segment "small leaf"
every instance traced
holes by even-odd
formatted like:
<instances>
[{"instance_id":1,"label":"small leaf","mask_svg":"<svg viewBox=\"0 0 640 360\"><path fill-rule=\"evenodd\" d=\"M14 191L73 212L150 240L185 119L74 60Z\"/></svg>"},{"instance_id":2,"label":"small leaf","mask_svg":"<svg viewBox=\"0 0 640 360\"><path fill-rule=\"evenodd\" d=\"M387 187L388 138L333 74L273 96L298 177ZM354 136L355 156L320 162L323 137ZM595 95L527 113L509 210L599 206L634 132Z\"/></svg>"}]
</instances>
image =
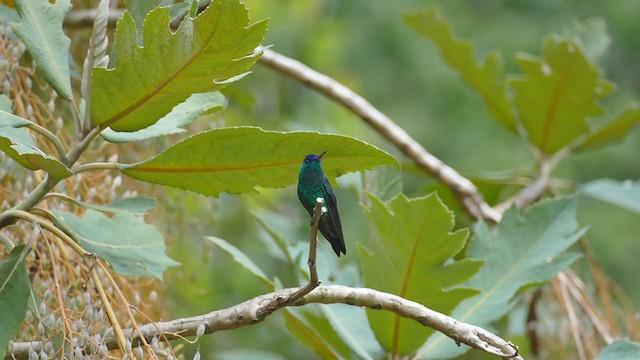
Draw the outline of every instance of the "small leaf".
<instances>
[{"instance_id":1,"label":"small leaf","mask_svg":"<svg viewBox=\"0 0 640 360\"><path fill-rule=\"evenodd\" d=\"M388 207L379 199L369 194L371 205L366 211L370 221L375 225L380 241L373 254L360 245L359 252L365 286L397 295L420 303L427 307L447 314L451 312L459 302L478 293L475 289L459 289L443 290L466 280L475 274L481 266L483 262L467 259L452 262L453 256L457 254L464 248L468 234L467 229L451 232L454 224L453 214L449 211L435 194L424 197L411 199L402 194L392 199ZM372 328L380 344L391 354L412 354L424 343L433 330L393 313L367 309L367 314Z\"/></svg>"},{"instance_id":2,"label":"small leaf","mask_svg":"<svg viewBox=\"0 0 640 360\"><path fill-rule=\"evenodd\" d=\"M26 126L30 124L30 121L12 114L9 112L0 110L0 128L8 126L17 128ZM6 96L1 94L3 102L2 108L5 108L6 102L4 102ZM8 110L10 110L10 105Z\"/></svg>"},{"instance_id":3,"label":"small leaf","mask_svg":"<svg viewBox=\"0 0 640 360\"><path fill-rule=\"evenodd\" d=\"M71 8L70 0L56 0L54 4L46 0L16 0L15 5L21 19L21 23L10 23L11 27L24 43L35 60L46 81L54 88L60 97L69 100L72 96L69 67L69 51L70 39L63 33L63 22L65 15Z\"/></svg>"},{"instance_id":4,"label":"small leaf","mask_svg":"<svg viewBox=\"0 0 640 360\"><path fill-rule=\"evenodd\" d=\"M115 271L123 275L140 276L153 276L162 280L162 274L169 267L176 266L180 264L165 255L165 246L162 235L155 227L147 224L141 218L128 214L116 214L112 219L99 212L88 209L83 217L79 217L64 211L52 211L55 224L75 240L85 249L96 254L103 259L109 261Z\"/></svg>"},{"instance_id":5,"label":"small leaf","mask_svg":"<svg viewBox=\"0 0 640 360\"><path fill-rule=\"evenodd\" d=\"M588 183L581 186L582 193L588 196L629 210L640 214L640 182L626 181L622 182L609 179L600 179Z\"/></svg>"},{"instance_id":6,"label":"small leaf","mask_svg":"<svg viewBox=\"0 0 640 360\"><path fill-rule=\"evenodd\" d=\"M62 163L56 159L46 154L37 148L33 140L28 134L25 129L21 129L8 126L0 127L0 149L17 162L23 166L31 170L37 170L41 169L47 172L55 179L63 179L72 175L74 173Z\"/></svg>"},{"instance_id":7,"label":"small leaf","mask_svg":"<svg viewBox=\"0 0 640 360\"><path fill-rule=\"evenodd\" d=\"M622 338L617 340L604 349L594 360L636 360L640 358L640 344L636 342L630 340L626 338Z\"/></svg>"},{"instance_id":8,"label":"small leaf","mask_svg":"<svg viewBox=\"0 0 640 360\"><path fill-rule=\"evenodd\" d=\"M140 197L136 197L120 199L115 201L111 204L105 205L92 204L76 199L69 199L78 205L88 209L92 209L104 212L115 213L121 213L137 215L143 215L145 214L157 206L157 201L153 198L141 196Z\"/></svg>"},{"instance_id":9,"label":"small leaf","mask_svg":"<svg viewBox=\"0 0 640 360\"><path fill-rule=\"evenodd\" d=\"M154 158L136 164L120 166L121 171L128 176L145 181L189 190L210 196L217 196L222 192L232 193L255 192L257 186L270 188L285 186L296 182L300 165L306 154L328 151L323 160L323 167L328 177L332 179L347 172L364 170L379 165L398 164L393 157L380 149L356 139L347 136L323 134L312 132L286 132L267 131L253 127L236 127L213 130L195 135L173 146Z\"/></svg>"},{"instance_id":10,"label":"small leaf","mask_svg":"<svg viewBox=\"0 0 640 360\"><path fill-rule=\"evenodd\" d=\"M273 289L273 283L264 273L249 257L236 247L232 245L226 241L220 238L212 236L206 236L205 238L215 244L233 257L235 261L260 279L264 283L267 288Z\"/></svg>"},{"instance_id":11,"label":"small leaf","mask_svg":"<svg viewBox=\"0 0 640 360\"><path fill-rule=\"evenodd\" d=\"M505 83L502 77L502 61L499 53L495 52L489 54L485 60L479 66L476 60L472 43L456 38L449 24L435 6L423 11L405 15L404 19L406 24L415 31L434 42L449 66L458 71L467 84L483 98L492 116L504 126L513 132L517 132L517 122L512 101L507 96Z\"/></svg>"},{"instance_id":12,"label":"small leaf","mask_svg":"<svg viewBox=\"0 0 640 360\"><path fill-rule=\"evenodd\" d=\"M485 260L485 264L476 275L463 285L481 290L480 294L464 301L453 312L452 317L457 320L485 328L508 312L511 307L511 301L518 290L526 286L545 282L552 278L578 258L579 254L569 254L563 253L582 236L587 229L577 230L576 213L576 197L542 201L528 208L521 217L513 207L507 211L495 229L490 229L483 223L478 223L474 231L475 235L468 247L466 257ZM470 348L466 346L459 347L449 338L441 334L434 334L419 351L418 357L422 359L446 359L462 354Z\"/></svg>"},{"instance_id":13,"label":"small leaf","mask_svg":"<svg viewBox=\"0 0 640 360\"><path fill-rule=\"evenodd\" d=\"M525 74L513 78L509 81L515 92L515 101L523 124L528 133L530 141L546 154L553 153L566 146L578 137L589 132L587 118L602 115L604 111L597 101L609 93L613 87L611 83L600 77L600 70L586 58L579 47L572 43L552 36L545 41L542 60L526 54L516 55L516 62Z\"/></svg>"},{"instance_id":14,"label":"small leaf","mask_svg":"<svg viewBox=\"0 0 640 360\"><path fill-rule=\"evenodd\" d=\"M138 36L132 15L127 11L117 24L113 53L115 64L113 69L96 68L93 74L92 121L103 128L110 127L115 131L130 132L142 129L155 123L176 105L184 101L193 93L212 92L222 88L221 82L243 73L258 60L260 53L252 53L259 45L266 31L267 21L262 21L250 26L247 10L238 0L214 0L207 9L194 18L187 16L175 33L169 28L170 17L168 8L158 7L146 15L143 27L143 47L138 46Z\"/></svg>"},{"instance_id":15,"label":"small leaf","mask_svg":"<svg viewBox=\"0 0 640 360\"><path fill-rule=\"evenodd\" d=\"M179 133L187 131L183 127L191 123L198 118L200 114L214 110L218 110L223 108L225 104L225 99L223 95L218 92L194 94L187 99L174 107L171 112L161 118L158 122L151 126L134 132L117 132L110 129L105 129L101 134L104 139L110 142L119 143L138 141L155 137Z\"/></svg>"},{"instance_id":16,"label":"small leaf","mask_svg":"<svg viewBox=\"0 0 640 360\"><path fill-rule=\"evenodd\" d=\"M4 359L9 340L16 335L26 315L28 300L31 289L25 263L25 259L31 249L23 244L20 244L13 248L9 255L0 262L0 319L2 319L2 326L0 326L0 359Z\"/></svg>"},{"instance_id":17,"label":"small leaf","mask_svg":"<svg viewBox=\"0 0 640 360\"><path fill-rule=\"evenodd\" d=\"M640 104L636 103L632 103L606 123L595 130L586 137L585 141L579 144L575 149L577 151L595 147L607 143L617 140L623 137L636 125L640 122Z\"/></svg>"}]
</instances>

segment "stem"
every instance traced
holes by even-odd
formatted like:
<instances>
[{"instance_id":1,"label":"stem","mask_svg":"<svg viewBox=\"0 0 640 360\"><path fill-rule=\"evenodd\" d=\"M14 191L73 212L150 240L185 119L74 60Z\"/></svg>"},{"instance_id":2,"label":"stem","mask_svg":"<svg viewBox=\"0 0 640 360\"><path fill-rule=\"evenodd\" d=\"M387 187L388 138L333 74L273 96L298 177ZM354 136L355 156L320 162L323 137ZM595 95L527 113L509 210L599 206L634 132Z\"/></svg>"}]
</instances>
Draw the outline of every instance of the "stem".
<instances>
[{"instance_id":1,"label":"stem","mask_svg":"<svg viewBox=\"0 0 640 360\"><path fill-rule=\"evenodd\" d=\"M287 297L277 298L257 311L257 316L260 320L281 308L295 303L320 285L321 282L318 279L316 264L317 234L320 217L322 213L322 208L324 203L324 199L318 198L314 209L314 213L310 233L310 246L308 259L308 263L310 274L310 279L307 285L299 289Z\"/></svg>"},{"instance_id":2,"label":"stem","mask_svg":"<svg viewBox=\"0 0 640 360\"><path fill-rule=\"evenodd\" d=\"M72 171L76 174L86 171L101 170L119 170L118 164L116 163L86 163L88 164L83 164L76 167L72 168Z\"/></svg>"},{"instance_id":3,"label":"stem","mask_svg":"<svg viewBox=\"0 0 640 360\"><path fill-rule=\"evenodd\" d=\"M121 327L113 310L109 301L99 278L94 267L91 271L91 275L99 294L105 308L105 311L114 330L116 337L118 345L123 355L127 353L125 349L126 339L124 335Z\"/></svg>"},{"instance_id":4,"label":"stem","mask_svg":"<svg viewBox=\"0 0 640 360\"><path fill-rule=\"evenodd\" d=\"M6 211L2 215L7 215L7 218L16 218L25 220L39 225L43 228L47 230L65 242L69 246L78 254L82 256L87 256L92 255L84 249L66 234L61 230L49 222L42 219L32 214L22 210L17 210L11 209Z\"/></svg>"},{"instance_id":5,"label":"stem","mask_svg":"<svg viewBox=\"0 0 640 360\"><path fill-rule=\"evenodd\" d=\"M56 150L59 158L62 163L66 164L67 162L66 150L65 150L63 145L57 137L47 129L31 121L26 127L38 134L42 136L51 143L52 143Z\"/></svg>"}]
</instances>

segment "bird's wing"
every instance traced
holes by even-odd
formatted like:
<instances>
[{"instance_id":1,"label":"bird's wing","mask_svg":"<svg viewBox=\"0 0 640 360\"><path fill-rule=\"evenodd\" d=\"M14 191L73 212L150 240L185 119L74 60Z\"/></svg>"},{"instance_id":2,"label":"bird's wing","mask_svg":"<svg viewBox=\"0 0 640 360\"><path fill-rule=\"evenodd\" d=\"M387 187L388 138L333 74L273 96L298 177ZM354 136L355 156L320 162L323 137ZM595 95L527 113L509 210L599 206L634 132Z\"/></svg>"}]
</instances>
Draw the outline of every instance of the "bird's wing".
<instances>
[{"instance_id":1,"label":"bird's wing","mask_svg":"<svg viewBox=\"0 0 640 360\"><path fill-rule=\"evenodd\" d=\"M342 227L338 210L337 204L337 200L329 182L325 177L322 182L322 189L326 205L327 205L328 212L335 227L337 231L337 233L343 253L346 254L346 247L343 234Z\"/></svg>"}]
</instances>

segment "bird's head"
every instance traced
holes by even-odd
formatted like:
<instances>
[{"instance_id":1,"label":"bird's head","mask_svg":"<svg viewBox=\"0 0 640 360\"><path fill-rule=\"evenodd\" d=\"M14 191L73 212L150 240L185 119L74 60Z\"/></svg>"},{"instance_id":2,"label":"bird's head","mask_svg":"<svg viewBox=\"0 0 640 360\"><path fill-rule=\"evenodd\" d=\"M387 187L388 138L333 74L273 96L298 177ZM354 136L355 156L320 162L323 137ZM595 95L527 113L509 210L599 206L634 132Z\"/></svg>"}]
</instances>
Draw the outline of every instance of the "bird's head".
<instances>
[{"instance_id":1,"label":"bird's head","mask_svg":"<svg viewBox=\"0 0 640 360\"><path fill-rule=\"evenodd\" d=\"M305 157L304 162L306 164L308 164L314 162L319 162L322 158L327 152L328 151L325 151L319 155L313 154L309 154Z\"/></svg>"}]
</instances>

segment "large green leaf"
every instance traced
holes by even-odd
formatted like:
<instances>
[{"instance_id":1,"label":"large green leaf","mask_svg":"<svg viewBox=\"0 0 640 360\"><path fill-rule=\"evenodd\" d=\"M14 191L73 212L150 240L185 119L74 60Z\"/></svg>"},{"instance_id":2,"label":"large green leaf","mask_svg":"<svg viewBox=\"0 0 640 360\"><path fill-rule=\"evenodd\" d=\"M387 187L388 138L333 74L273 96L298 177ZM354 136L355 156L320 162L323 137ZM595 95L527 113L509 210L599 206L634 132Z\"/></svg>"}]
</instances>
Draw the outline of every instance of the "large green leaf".
<instances>
[{"instance_id":1,"label":"large green leaf","mask_svg":"<svg viewBox=\"0 0 640 360\"><path fill-rule=\"evenodd\" d=\"M512 102L507 96L505 83L502 77L502 67L500 54L496 52L490 53L482 64L477 64L472 43L456 38L450 26L436 7L432 7L427 10L404 15L404 19L408 26L423 36L431 40L437 46L448 65L459 72L462 77L484 100L491 115L503 125L512 131L517 132L517 122Z\"/></svg>"},{"instance_id":2,"label":"large green leaf","mask_svg":"<svg viewBox=\"0 0 640 360\"><path fill-rule=\"evenodd\" d=\"M576 198L562 198L555 200L546 200L531 206L521 217L513 207L505 213L501 221L495 229L490 229L483 223L478 223L474 230L475 234L467 249L467 257L485 260L485 264L479 272L463 285L481 290L480 294L464 301L456 308L452 315L455 319L485 328L508 312L511 307L510 302L518 290L526 286L548 281L578 258L579 254L565 254L565 250L577 241L584 233L586 229L576 231ZM419 353L421 359L445 359L464 353L470 348L456 345L454 341L440 334L433 335Z\"/></svg>"},{"instance_id":3,"label":"large green leaf","mask_svg":"<svg viewBox=\"0 0 640 360\"><path fill-rule=\"evenodd\" d=\"M47 0L16 0L15 5L22 22L10 24L15 32L25 44L36 61L38 68L42 73L45 79L56 91L61 98L71 99L72 95L69 68L69 51L70 39L63 33L63 22L65 15L71 8L70 0L57 0L53 3Z\"/></svg>"},{"instance_id":4,"label":"large green leaf","mask_svg":"<svg viewBox=\"0 0 640 360\"><path fill-rule=\"evenodd\" d=\"M282 187L296 182L300 165L306 154L328 151L323 160L323 166L328 178L334 178L347 172L363 170L380 165L398 163L391 155L371 145L347 136L323 134L312 132L286 132L267 131L253 127L233 127L213 130L195 135L173 146L156 157L137 164L121 166L122 173L141 180L189 190L210 196L218 196L221 192L236 193L256 191L256 187Z\"/></svg>"},{"instance_id":5,"label":"large green leaf","mask_svg":"<svg viewBox=\"0 0 640 360\"><path fill-rule=\"evenodd\" d=\"M183 127L191 123L198 118L201 113L210 111L216 109L221 109L225 104L225 99L223 95L218 92L208 93L194 94L183 102L175 106L168 114L164 116L155 124L143 129L132 132L117 132L110 129L106 129L101 133L102 137L111 142L118 143L137 141L165 135L187 132Z\"/></svg>"},{"instance_id":6,"label":"large green leaf","mask_svg":"<svg viewBox=\"0 0 640 360\"><path fill-rule=\"evenodd\" d=\"M468 234L467 229L451 232L454 224L453 215L434 193L425 197L409 199L404 195L399 195L390 201L388 207L379 199L369 194L371 207L366 209L367 215L379 234L380 241L373 253L360 246L359 251L365 286L379 290L392 293L446 314L451 312L459 302L478 293L476 290L459 288L450 290L443 290L465 281L475 274L482 265L481 261L466 259L452 262L452 257L460 252L465 245ZM381 345L389 352L395 354L413 354L434 331L413 321L389 312L382 312L368 309L367 314L372 328Z\"/></svg>"},{"instance_id":7,"label":"large green leaf","mask_svg":"<svg viewBox=\"0 0 640 360\"><path fill-rule=\"evenodd\" d=\"M249 20L246 8L236 0L214 0L207 9L194 18L187 17L174 34L169 27L170 17L168 8L159 7L147 14L143 28L143 47L138 46L136 26L130 13L126 12L117 25L114 48L115 68L111 69L96 68L93 73L92 120L103 128L110 127L114 130L128 132L139 130L155 123L176 105L184 101L193 93L212 92L235 80L257 61L259 54L253 52L259 45L266 31L267 22L263 21L247 27Z\"/></svg>"},{"instance_id":8,"label":"large green leaf","mask_svg":"<svg viewBox=\"0 0 640 360\"><path fill-rule=\"evenodd\" d=\"M64 211L52 211L55 223L85 249L108 261L116 272L124 275L139 276L153 276L162 280L162 274L169 267L180 265L165 254L165 246L162 234L153 226L146 224L141 218L128 214L117 213L113 218L109 218L100 212L88 209L83 217L79 217Z\"/></svg>"},{"instance_id":9,"label":"large green leaf","mask_svg":"<svg viewBox=\"0 0 640 360\"><path fill-rule=\"evenodd\" d=\"M544 154L552 153L564 147L581 135L589 133L587 118L602 115L603 110L597 101L612 91L613 85L601 77L599 69L586 58L579 47L571 42L552 36L545 41L542 60L526 54L518 54L515 59L524 74L513 78L509 81L514 90L515 101L522 122L528 133L530 141L538 147Z\"/></svg>"},{"instance_id":10,"label":"large green leaf","mask_svg":"<svg viewBox=\"0 0 640 360\"><path fill-rule=\"evenodd\" d=\"M585 141L580 143L574 150L583 150L594 147L617 140L625 136L629 131L629 130L640 122L640 104L636 103L632 103L616 115L610 120L605 123L594 130L585 139Z\"/></svg>"},{"instance_id":11,"label":"large green leaf","mask_svg":"<svg viewBox=\"0 0 640 360\"><path fill-rule=\"evenodd\" d=\"M30 291L30 284L25 263L25 258L31 249L23 244L14 247L7 257L0 261L0 319L2 319L2 326L0 326L0 359L4 358L9 340L17 333L25 317L27 308Z\"/></svg>"},{"instance_id":12,"label":"large green leaf","mask_svg":"<svg viewBox=\"0 0 640 360\"><path fill-rule=\"evenodd\" d=\"M609 179L598 179L581 186L582 193L590 197L598 199L640 214L640 183L638 182L627 181L623 182Z\"/></svg>"},{"instance_id":13,"label":"large green leaf","mask_svg":"<svg viewBox=\"0 0 640 360\"><path fill-rule=\"evenodd\" d=\"M636 360L640 358L640 344L636 342L630 340L626 338L622 338L617 340L611 344L600 353L594 360Z\"/></svg>"},{"instance_id":14,"label":"large green leaf","mask_svg":"<svg viewBox=\"0 0 640 360\"><path fill-rule=\"evenodd\" d=\"M31 170L37 170L41 169L50 174L53 178L62 179L73 175L73 172L62 163L53 157L48 155L36 147L36 145L25 129L6 126L0 128L0 150L4 152L21 165Z\"/></svg>"}]
</instances>

